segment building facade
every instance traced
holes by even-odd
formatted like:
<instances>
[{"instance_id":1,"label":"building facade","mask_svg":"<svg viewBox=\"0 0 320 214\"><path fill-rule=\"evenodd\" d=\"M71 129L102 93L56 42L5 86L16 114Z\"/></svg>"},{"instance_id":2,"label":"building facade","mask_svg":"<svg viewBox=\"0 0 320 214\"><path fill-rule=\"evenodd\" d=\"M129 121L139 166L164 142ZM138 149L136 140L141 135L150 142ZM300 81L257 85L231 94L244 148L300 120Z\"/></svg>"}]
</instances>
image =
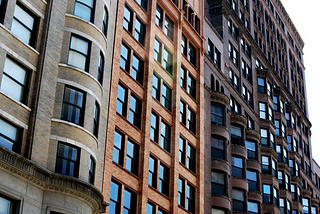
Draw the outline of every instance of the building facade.
<instances>
[{"instance_id":1,"label":"building facade","mask_svg":"<svg viewBox=\"0 0 320 214\"><path fill-rule=\"evenodd\" d=\"M205 155L205 186L211 185L211 189L205 188L205 196L204 213L224 214L229 213L277 213L281 214L318 213L319 205L319 167L312 159L310 136L310 130L311 124L308 118L303 57L303 49L304 43L280 1L262 0L207 0L205 4L205 27L206 49L204 70L205 88L205 142L206 146Z\"/></svg>"},{"instance_id":2,"label":"building facade","mask_svg":"<svg viewBox=\"0 0 320 214\"><path fill-rule=\"evenodd\" d=\"M41 214L55 213L100 213L105 211L107 204L103 198L103 174L109 94L117 2L109 0L94 0L90 1L76 0L61 0L57 1L35 0L0 0L0 141L0 213L7 213Z\"/></svg>"}]
</instances>

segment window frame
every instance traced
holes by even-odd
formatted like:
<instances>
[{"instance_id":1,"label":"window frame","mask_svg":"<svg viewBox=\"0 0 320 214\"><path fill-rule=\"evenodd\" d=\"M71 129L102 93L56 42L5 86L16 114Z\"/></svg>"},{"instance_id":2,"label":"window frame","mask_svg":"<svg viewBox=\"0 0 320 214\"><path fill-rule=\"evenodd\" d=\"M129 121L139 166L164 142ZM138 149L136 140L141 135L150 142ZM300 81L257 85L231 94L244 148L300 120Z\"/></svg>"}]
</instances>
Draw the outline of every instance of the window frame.
<instances>
[{"instance_id":1,"label":"window frame","mask_svg":"<svg viewBox=\"0 0 320 214\"><path fill-rule=\"evenodd\" d=\"M71 66L79 69L89 73L89 69L91 53L91 41L81 36L72 33L70 37L69 49L68 54L68 60L67 64ZM74 52L74 53L82 55L84 58L85 56L85 63L84 68L81 68L75 65L70 62L69 63L70 52ZM72 42L73 38L78 39L76 40L81 40L87 44L87 53L82 53L82 52L72 48L71 47Z\"/></svg>"},{"instance_id":2,"label":"window frame","mask_svg":"<svg viewBox=\"0 0 320 214\"><path fill-rule=\"evenodd\" d=\"M81 148L75 146L64 142L59 141L57 147L56 159L55 164L55 173L61 174L63 175L78 178L79 176L79 172L81 152ZM73 160L67 157L66 157L59 155L59 151L60 145L63 145L76 150L77 151L77 155L76 160ZM58 160L62 159L60 160L66 160L69 165L70 162L74 164L74 169L71 176L70 171L65 174L63 173L63 169L62 168L60 172L59 170L58 167L63 167L63 162L61 166L58 165Z\"/></svg>"}]
</instances>

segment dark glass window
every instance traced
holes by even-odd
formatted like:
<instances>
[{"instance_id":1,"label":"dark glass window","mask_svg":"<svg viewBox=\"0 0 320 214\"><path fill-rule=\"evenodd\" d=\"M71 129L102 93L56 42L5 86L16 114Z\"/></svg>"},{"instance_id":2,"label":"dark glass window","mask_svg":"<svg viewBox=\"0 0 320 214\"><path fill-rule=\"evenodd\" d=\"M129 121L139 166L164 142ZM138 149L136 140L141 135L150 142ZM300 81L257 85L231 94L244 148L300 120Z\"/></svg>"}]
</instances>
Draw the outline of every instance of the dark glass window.
<instances>
[{"instance_id":1,"label":"dark glass window","mask_svg":"<svg viewBox=\"0 0 320 214\"><path fill-rule=\"evenodd\" d=\"M260 132L261 137L260 141L262 146L269 146L269 142L268 138L269 140L268 134L268 130L266 129L262 129L261 127Z\"/></svg>"},{"instance_id":2,"label":"dark glass window","mask_svg":"<svg viewBox=\"0 0 320 214\"><path fill-rule=\"evenodd\" d=\"M153 75L153 85L152 92L152 96L159 101L160 101L160 77L158 77L154 72Z\"/></svg>"},{"instance_id":3,"label":"dark glass window","mask_svg":"<svg viewBox=\"0 0 320 214\"><path fill-rule=\"evenodd\" d=\"M179 162L183 164L185 164L186 154L186 140L182 137L180 135L179 140Z\"/></svg>"},{"instance_id":4,"label":"dark glass window","mask_svg":"<svg viewBox=\"0 0 320 214\"><path fill-rule=\"evenodd\" d=\"M8 0L0 0L0 23L4 24L3 23L6 11L7 1Z\"/></svg>"},{"instance_id":5,"label":"dark glass window","mask_svg":"<svg viewBox=\"0 0 320 214\"><path fill-rule=\"evenodd\" d=\"M187 205L186 209L192 213L194 214L195 212L195 187L191 186L188 182L187 185L187 202L186 206Z\"/></svg>"},{"instance_id":6,"label":"dark glass window","mask_svg":"<svg viewBox=\"0 0 320 214\"><path fill-rule=\"evenodd\" d=\"M27 99L27 91L28 73L26 69L16 62L10 58L6 58L4 68L1 84L1 91L8 95L14 99L23 103L26 103Z\"/></svg>"},{"instance_id":7,"label":"dark glass window","mask_svg":"<svg viewBox=\"0 0 320 214\"><path fill-rule=\"evenodd\" d=\"M155 59L160 63L161 63L162 51L162 43L157 39L155 39L154 52L154 59Z\"/></svg>"},{"instance_id":8,"label":"dark glass window","mask_svg":"<svg viewBox=\"0 0 320 214\"><path fill-rule=\"evenodd\" d=\"M211 139L211 158L214 158L221 159L225 160L226 156L225 151L225 141L224 139L212 136Z\"/></svg>"},{"instance_id":9,"label":"dark glass window","mask_svg":"<svg viewBox=\"0 0 320 214\"><path fill-rule=\"evenodd\" d=\"M180 73L181 71L180 76L180 86L185 89L186 89L186 82L187 82L186 78L187 74L187 70L182 66L181 67Z\"/></svg>"},{"instance_id":10,"label":"dark glass window","mask_svg":"<svg viewBox=\"0 0 320 214\"><path fill-rule=\"evenodd\" d=\"M232 189L232 204L233 210L238 211L245 211L245 204L244 206L245 199L245 195L243 190Z\"/></svg>"},{"instance_id":11,"label":"dark glass window","mask_svg":"<svg viewBox=\"0 0 320 214\"><path fill-rule=\"evenodd\" d=\"M153 141L158 143L159 127L159 116L152 112L151 115L151 124L150 139L153 140Z\"/></svg>"},{"instance_id":12,"label":"dark glass window","mask_svg":"<svg viewBox=\"0 0 320 214\"><path fill-rule=\"evenodd\" d=\"M196 49L189 41L189 52L188 59L196 68L197 64L196 66L197 60L197 55L196 57L197 53Z\"/></svg>"},{"instance_id":13,"label":"dark glass window","mask_svg":"<svg viewBox=\"0 0 320 214\"><path fill-rule=\"evenodd\" d=\"M160 146L167 151L170 152L171 144L171 127L163 121L161 121L161 137Z\"/></svg>"},{"instance_id":14,"label":"dark glass window","mask_svg":"<svg viewBox=\"0 0 320 214\"><path fill-rule=\"evenodd\" d=\"M247 150L247 154L249 159L257 159L256 147L256 143L252 141L248 140L247 141L246 139L245 144Z\"/></svg>"},{"instance_id":15,"label":"dark glass window","mask_svg":"<svg viewBox=\"0 0 320 214\"><path fill-rule=\"evenodd\" d=\"M263 203L265 203L270 204L271 202L271 186L266 184L263 184Z\"/></svg>"},{"instance_id":16,"label":"dark glass window","mask_svg":"<svg viewBox=\"0 0 320 214\"><path fill-rule=\"evenodd\" d=\"M183 207L185 207L185 180L179 177L178 190L178 205L179 205Z\"/></svg>"},{"instance_id":17,"label":"dark glass window","mask_svg":"<svg viewBox=\"0 0 320 214\"><path fill-rule=\"evenodd\" d=\"M69 49L68 60L68 64L75 67L88 72L89 71L90 45L89 41L85 39L78 36L72 35Z\"/></svg>"},{"instance_id":18,"label":"dark glass window","mask_svg":"<svg viewBox=\"0 0 320 214\"><path fill-rule=\"evenodd\" d=\"M221 55L219 51L217 51L219 50L215 48L214 57L214 64L216 64L217 65L220 70L221 68Z\"/></svg>"},{"instance_id":19,"label":"dark glass window","mask_svg":"<svg viewBox=\"0 0 320 214\"><path fill-rule=\"evenodd\" d=\"M180 122L184 124L185 126L186 124L186 105L184 101L180 100Z\"/></svg>"},{"instance_id":20,"label":"dark glass window","mask_svg":"<svg viewBox=\"0 0 320 214\"><path fill-rule=\"evenodd\" d=\"M242 138L243 133L241 132L243 132L241 127L233 126L231 126L231 142L232 144L243 145L243 136Z\"/></svg>"},{"instance_id":21,"label":"dark glass window","mask_svg":"<svg viewBox=\"0 0 320 214\"><path fill-rule=\"evenodd\" d=\"M171 110L171 106L172 94L172 90L167 84L163 83L162 88L162 105L168 109L170 112Z\"/></svg>"},{"instance_id":22,"label":"dark glass window","mask_svg":"<svg viewBox=\"0 0 320 214\"><path fill-rule=\"evenodd\" d=\"M136 0L139 5L146 11L147 11L148 1L146 0Z\"/></svg>"},{"instance_id":23,"label":"dark glass window","mask_svg":"<svg viewBox=\"0 0 320 214\"><path fill-rule=\"evenodd\" d=\"M123 134L116 130L115 132L114 139L113 156L113 160L116 164L117 163L122 166L123 165L124 147L125 136Z\"/></svg>"},{"instance_id":24,"label":"dark glass window","mask_svg":"<svg viewBox=\"0 0 320 214\"><path fill-rule=\"evenodd\" d=\"M249 185L249 190L259 190L258 175L258 173L254 171L250 170L247 170L247 178Z\"/></svg>"},{"instance_id":25,"label":"dark glass window","mask_svg":"<svg viewBox=\"0 0 320 214\"><path fill-rule=\"evenodd\" d=\"M93 157L91 156L90 155L89 170L89 175L88 180L90 184L94 184L95 176L95 169L96 163Z\"/></svg>"},{"instance_id":26,"label":"dark glass window","mask_svg":"<svg viewBox=\"0 0 320 214\"><path fill-rule=\"evenodd\" d=\"M195 172L196 170L196 150L192 145L188 144L187 162L187 169L188 167L191 171Z\"/></svg>"},{"instance_id":27,"label":"dark glass window","mask_svg":"<svg viewBox=\"0 0 320 214\"><path fill-rule=\"evenodd\" d=\"M145 42L146 29L146 25L137 17L136 19L135 26L135 31L134 36L136 40L144 46Z\"/></svg>"},{"instance_id":28,"label":"dark glass window","mask_svg":"<svg viewBox=\"0 0 320 214\"><path fill-rule=\"evenodd\" d=\"M127 188L124 189L123 206L123 214L127 214L136 213L137 194L133 192Z\"/></svg>"},{"instance_id":29,"label":"dark glass window","mask_svg":"<svg viewBox=\"0 0 320 214\"><path fill-rule=\"evenodd\" d=\"M131 76L142 85L143 85L144 71L144 61L139 58L136 54L133 54L132 65L132 72Z\"/></svg>"},{"instance_id":30,"label":"dark glass window","mask_svg":"<svg viewBox=\"0 0 320 214\"><path fill-rule=\"evenodd\" d=\"M35 47L36 35L36 31L38 23L37 24L38 20L37 17L32 13L24 6L18 2L17 3L15 7L13 19L11 28L11 32L24 42L32 46L33 47Z\"/></svg>"},{"instance_id":31,"label":"dark glass window","mask_svg":"<svg viewBox=\"0 0 320 214\"><path fill-rule=\"evenodd\" d=\"M62 108L61 119L64 120L74 123L78 125L83 126L84 115L85 95L84 93L75 89L74 89L67 86L65 88L63 101Z\"/></svg>"},{"instance_id":32,"label":"dark glass window","mask_svg":"<svg viewBox=\"0 0 320 214\"><path fill-rule=\"evenodd\" d=\"M226 193L226 175L225 173L221 173L213 171L211 173L211 194L214 195L219 195L224 196L228 195Z\"/></svg>"},{"instance_id":33,"label":"dark glass window","mask_svg":"<svg viewBox=\"0 0 320 214\"><path fill-rule=\"evenodd\" d=\"M107 9L105 6L104 10L103 19L102 30L103 34L107 37L108 28L108 24L109 14Z\"/></svg>"},{"instance_id":34,"label":"dark glass window","mask_svg":"<svg viewBox=\"0 0 320 214\"><path fill-rule=\"evenodd\" d=\"M258 77L258 92L264 94L266 93L266 90L265 79Z\"/></svg>"},{"instance_id":35,"label":"dark glass window","mask_svg":"<svg viewBox=\"0 0 320 214\"><path fill-rule=\"evenodd\" d=\"M130 68L130 54L131 50L130 49L126 44L122 43L121 48L120 66L123 69L128 72L129 72Z\"/></svg>"},{"instance_id":36,"label":"dark glass window","mask_svg":"<svg viewBox=\"0 0 320 214\"><path fill-rule=\"evenodd\" d=\"M247 205L248 207L248 214L258 214L259 212L259 204L255 202L251 202L249 200Z\"/></svg>"},{"instance_id":37,"label":"dark glass window","mask_svg":"<svg viewBox=\"0 0 320 214\"><path fill-rule=\"evenodd\" d=\"M19 134L20 132L18 128L12 124L1 118L0 119L0 146L2 146L8 149L16 152L19 153L20 151Z\"/></svg>"},{"instance_id":38,"label":"dark glass window","mask_svg":"<svg viewBox=\"0 0 320 214\"><path fill-rule=\"evenodd\" d=\"M171 52L165 47L164 49L163 60L162 66L163 66L165 70L166 70L172 75L173 58L173 56Z\"/></svg>"},{"instance_id":39,"label":"dark glass window","mask_svg":"<svg viewBox=\"0 0 320 214\"><path fill-rule=\"evenodd\" d=\"M153 204L149 202L148 201L147 208L147 214L156 214L156 206Z\"/></svg>"},{"instance_id":40,"label":"dark glass window","mask_svg":"<svg viewBox=\"0 0 320 214\"><path fill-rule=\"evenodd\" d=\"M124 9L124 16L123 23L123 27L130 32L132 31L133 19L133 11L132 13L131 8L130 10L127 6L127 4Z\"/></svg>"},{"instance_id":41,"label":"dark glass window","mask_svg":"<svg viewBox=\"0 0 320 214\"><path fill-rule=\"evenodd\" d=\"M94 111L93 126L93 135L98 138L99 123L100 111L100 107L98 103L96 101Z\"/></svg>"},{"instance_id":42,"label":"dark glass window","mask_svg":"<svg viewBox=\"0 0 320 214\"><path fill-rule=\"evenodd\" d=\"M59 142L58 145L56 163L55 172L61 174L70 176L78 178L79 169L80 151L81 150L76 147L66 144Z\"/></svg>"},{"instance_id":43,"label":"dark glass window","mask_svg":"<svg viewBox=\"0 0 320 214\"><path fill-rule=\"evenodd\" d=\"M188 109L188 129L194 133L195 135L196 133L196 113L192 110L189 108Z\"/></svg>"},{"instance_id":44,"label":"dark glass window","mask_svg":"<svg viewBox=\"0 0 320 214\"><path fill-rule=\"evenodd\" d=\"M156 175L157 169L157 160L151 156L149 158L149 169L148 184L153 187L156 188L157 182L157 173Z\"/></svg>"},{"instance_id":45,"label":"dark glass window","mask_svg":"<svg viewBox=\"0 0 320 214\"><path fill-rule=\"evenodd\" d=\"M161 29L163 25L163 10L157 3L156 12L156 17L155 22Z\"/></svg>"},{"instance_id":46,"label":"dark glass window","mask_svg":"<svg viewBox=\"0 0 320 214\"><path fill-rule=\"evenodd\" d=\"M116 214L120 213L120 209L121 191L121 185L116 182L112 180L111 183L110 195L109 208L109 214Z\"/></svg>"},{"instance_id":47,"label":"dark glass window","mask_svg":"<svg viewBox=\"0 0 320 214\"><path fill-rule=\"evenodd\" d=\"M187 55L187 37L183 34L182 33L181 48L181 53L183 53L186 57Z\"/></svg>"},{"instance_id":48,"label":"dark glass window","mask_svg":"<svg viewBox=\"0 0 320 214\"><path fill-rule=\"evenodd\" d=\"M174 23L168 15L166 15L165 18L165 28L164 30L166 35L173 41L174 31Z\"/></svg>"},{"instance_id":49,"label":"dark glass window","mask_svg":"<svg viewBox=\"0 0 320 214\"><path fill-rule=\"evenodd\" d=\"M93 22L94 14L94 7L95 1L93 0L75 0L74 15L78 16L88 21Z\"/></svg>"},{"instance_id":50,"label":"dark glass window","mask_svg":"<svg viewBox=\"0 0 320 214\"><path fill-rule=\"evenodd\" d=\"M237 177L243 178L244 176L244 162L243 158L241 158L233 156L232 159L232 176Z\"/></svg>"},{"instance_id":51,"label":"dark glass window","mask_svg":"<svg viewBox=\"0 0 320 214\"><path fill-rule=\"evenodd\" d=\"M189 73L188 80L188 92L195 100L196 98L196 81Z\"/></svg>"},{"instance_id":52,"label":"dark glass window","mask_svg":"<svg viewBox=\"0 0 320 214\"><path fill-rule=\"evenodd\" d=\"M102 85L103 81L104 65L104 57L102 52L100 52L99 59L98 73L97 78L98 82Z\"/></svg>"},{"instance_id":53,"label":"dark glass window","mask_svg":"<svg viewBox=\"0 0 320 214\"><path fill-rule=\"evenodd\" d=\"M136 127L140 129L141 127L141 111L142 103L140 99L139 99L135 96L131 94L130 99L129 119L129 122L136 126Z\"/></svg>"},{"instance_id":54,"label":"dark glass window","mask_svg":"<svg viewBox=\"0 0 320 214\"><path fill-rule=\"evenodd\" d=\"M138 176L139 166L139 145L135 143L130 139L128 139L127 144L127 148L126 165L126 169L134 174Z\"/></svg>"},{"instance_id":55,"label":"dark glass window","mask_svg":"<svg viewBox=\"0 0 320 214\"><path fill-rule=\"evenodd\" d=\"M4 195L0 194L0 210L1 214L15 214L19 212L20 208L20 201L16 200L15 200ZM0 2L1 4L1 0Z\"/></svg>"},{"instance_id":56,"label":"dark glass window","mask_svg":"<svg viewBox=\"0 0 320 214\"><path fill-rule=\"evenodd\" d=\"M170 175L169 168L161 163L160 162L159 175L159 191L164 194L164 195L169 196L169 181Z\"/></svg>"},{"instance_id":57,"label":"dark glass window","mask_svg":"<svg viewBox=\"0 0 320 214\"><path fill-rule=\"evenodd\" d=\"M267 107L266 103L259 102L259 114L261 119L267 119L267 108L266 105Z\"/></svg>"},{"instance_id":58,"label":"dark glass window","mask_svg":"<svg viewBox=\"0 0 320 214\"><path fill-rule=\"evenodd\" d=\"M118 87L117 104L117 112L123 116L126 117L127 111L127 88L126 88L119 83Z\"/></svg>"},{"instance_id":59,"label":"dark glass window","mask_svg":"<svg viewBox=\"0 0 320 214\"><path fill-rule=\"evenodd\" d=\"M217 103L211 102L211 122L215 123L216 124L224 126L225 124L225 109L224 105L219 104Z\"/></svg>"},{"instance_id":60,"label":"dark glass window","mask_svg":"<svg viewBox=\"0 0 320 214\"><path fill-rule=\"evenodd\" d=\"M266 156L262 156L262 171L265 172L270 173L270 157Z\"/></svg>"}]
</instances>

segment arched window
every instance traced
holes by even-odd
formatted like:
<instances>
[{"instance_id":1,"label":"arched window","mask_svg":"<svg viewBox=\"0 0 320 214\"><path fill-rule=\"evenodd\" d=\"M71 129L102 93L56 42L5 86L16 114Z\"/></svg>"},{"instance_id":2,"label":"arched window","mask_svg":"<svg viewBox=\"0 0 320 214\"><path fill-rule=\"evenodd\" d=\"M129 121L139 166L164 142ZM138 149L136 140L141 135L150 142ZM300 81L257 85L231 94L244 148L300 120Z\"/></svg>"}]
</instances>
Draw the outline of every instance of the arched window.
<instances>
[{"instance_id":1,"label":"arched window","mask_svg":"<svg viewBox=\"0 0 320 214\"><path fill-rule=\"evenodd\" d=\"M216 91L220 92L219 91L219 82L220 81L216 80Z\"/></svg>"},{"instance_id":2,"label":"arched window","mask_svg":"<svg viewBox=\"0 0 320 214\"><path fill-rule=\"evenodd\" d=\"M214 90L214 77L211 73L211 89Z\"/></svg>"},{"instance_id":3,"label":"arched window","mask_svg":"<svg viewBox=\"0 0 320 214\"><path fill-rule=\"evenodd\" d=\"M102 31L107 38L108 23L108 19L109 17L107 8L105 6L104 11L103 20Z\"/></svg>"}]
</instances>

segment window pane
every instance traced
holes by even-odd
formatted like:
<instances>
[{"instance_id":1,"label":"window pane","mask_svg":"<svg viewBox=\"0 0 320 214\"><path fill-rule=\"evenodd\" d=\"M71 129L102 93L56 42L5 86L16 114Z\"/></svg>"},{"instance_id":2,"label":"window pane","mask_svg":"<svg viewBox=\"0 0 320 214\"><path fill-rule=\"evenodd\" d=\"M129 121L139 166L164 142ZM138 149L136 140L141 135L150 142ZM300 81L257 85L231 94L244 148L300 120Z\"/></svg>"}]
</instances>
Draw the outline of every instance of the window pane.
<instances>
[{"instance_id":1,"label":"window pane","mask_svg":"<svg viewBox=\"0 0 320 214\"><path fill-rule=\"evenodd\" d=\"M68 64L72 65L80 69L85 70L86 64L86 56L83 55L79 53L75 52L71 50L69 52L68 60Z\"/></svg>"},{"instance_id":2,"label":"window pane","mask_svg":"<svg viewBox=\"0 0 320 214\"><path fill-rule=\"evenodd\" d=\"M11 30L13 34L14 34L18 37L24 42L28 44L30 44L31 38L31 34L32 32L15 19L13 19L12 24Z\"/></svg>"}]
</instances>

